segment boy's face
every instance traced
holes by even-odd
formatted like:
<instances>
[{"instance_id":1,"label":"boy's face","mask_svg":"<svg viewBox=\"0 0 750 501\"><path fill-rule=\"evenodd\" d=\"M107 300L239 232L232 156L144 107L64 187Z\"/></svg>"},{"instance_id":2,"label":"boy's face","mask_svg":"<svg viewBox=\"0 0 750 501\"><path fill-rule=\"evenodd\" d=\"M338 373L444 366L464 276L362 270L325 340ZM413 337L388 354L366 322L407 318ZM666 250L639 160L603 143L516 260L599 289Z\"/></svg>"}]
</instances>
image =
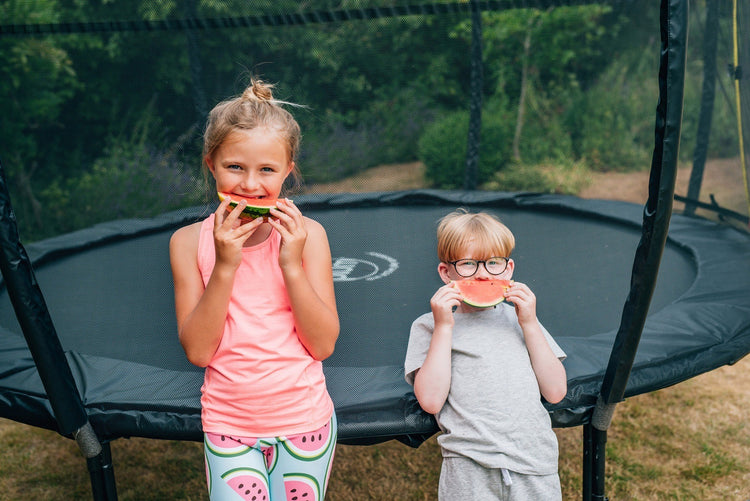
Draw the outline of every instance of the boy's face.
<instances>
[{"instance_id":1,"label":"boy's face","mask_svg":"<svg viewBox=\"0 0 750 501\"><path fill-rule=\"evenodd\" d=\"M490 258L486 251L477 248L471 242L461 254L459 259L469 259L482 262L478 263L475 273L469 277L461 276L466 274L465 270L459 275L455 264L443 262L439 263L438 268L438 272L443 282L447 284L453 281L470 279L481 280L504 279L510 280L513 274L514 266L514 260L508 259L507 265L504 271L499 274L493 274L488 271L486 267L487 265L484 261Z\"/></svg>"}]
</instances>

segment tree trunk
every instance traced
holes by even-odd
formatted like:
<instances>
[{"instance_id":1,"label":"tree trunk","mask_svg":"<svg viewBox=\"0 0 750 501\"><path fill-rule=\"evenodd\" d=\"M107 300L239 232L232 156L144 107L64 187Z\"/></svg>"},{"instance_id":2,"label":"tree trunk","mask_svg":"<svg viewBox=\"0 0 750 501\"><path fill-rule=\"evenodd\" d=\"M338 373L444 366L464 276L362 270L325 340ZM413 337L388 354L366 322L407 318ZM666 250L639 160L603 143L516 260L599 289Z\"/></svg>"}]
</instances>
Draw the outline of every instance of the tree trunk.
<instances>
[{"instance_id":1,"label":"tree trunk","mask_svg":"<svg viewBox=\"0 0 750 501\"><path fill-rule=\"evenodd\" d=\"M527 91L529 83L528 72L529 72L528 63L531 45L531 39L533 19L530 19L523 47L522 63L521 82L518 109L516 126L512 146L512 153L515 163L521 163L520 142L524 123Z\"/></svg>"},{"instance_id":2,"label":"tree trunk","mask_svg":"<svg viewBox=\"0 0 750 501\"><path fill-rule=\"evenodd\" d=\"M471 83L470 112L467 143L467 152L464 185L465 190L473 190L477 188L478 180L478 168L480 149L481 123L482 94L483 84L482 45L482 34L481 13L477 0L472 0L471 5L472 29L471 58Z\"/></svg>"}]
</instances>

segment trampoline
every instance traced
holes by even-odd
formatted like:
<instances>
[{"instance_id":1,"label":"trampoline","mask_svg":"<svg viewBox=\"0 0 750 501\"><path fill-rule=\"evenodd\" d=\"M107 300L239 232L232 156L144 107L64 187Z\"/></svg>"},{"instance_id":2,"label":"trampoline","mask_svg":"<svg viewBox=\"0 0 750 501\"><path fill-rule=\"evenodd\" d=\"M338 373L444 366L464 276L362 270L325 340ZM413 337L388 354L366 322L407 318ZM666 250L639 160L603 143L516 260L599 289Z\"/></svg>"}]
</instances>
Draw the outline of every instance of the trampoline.
<instances>
[{"instance_id":1,"label":"trampoline","mask_svg":"<svg viewBox=\"0 0 750 501\"><path fill-rule=\"evenodd\" d=\"M666 387L743 358L750 350L750 294L746 291L750 269L750 233L690 215L671 214L681 125L687 33L687 1L662 0L659 89L648 201L644 207L628 203L529 193L426 190L360 194L310 195L294 198L299 207L327 228L332 251L341 333L334 354L323 365L338 417L340 443L365 445L395 439L415 447L438 430L433 417L422 411L403 375L403 362L411 321L429 309L429 299L440 283L436 272L435 231L438 218L458 207L495 212L517 236L515 279L529 283L539 299L538 316L567 354L568 395L561 403L547 406L555 427L584 426L583 499L604 499L604 465L606 434L616 404L625 398ZM213 207L200 206L147 219L113 221L23 247L20 243L4 175L0 165L0 197L3 287L0 291L0 416L75 438L87 460L95 499L117 499L108 442L125 437L202 441L199 401L202 371L187 362L177 338L167 240L176 228L208 216Z\"/></svg>"},{"instance_id":2,"label":"trampoline","mask_svg":"<svg viewBox=\"0 0 750 501\"><path fill-rule=\"evenodd\" d=\"M436 220L456 207L491 211L508 224L517 235L516 278L528 282L539 298L539 316L569 356L565 363L569 379L569 393L563 402L549 407L555 427L586 424L595 404L629 286L632 257L638 243L642 208L634 204L549 195L478 192L423 191L297 197L302 210L328 228L342 329L335 354L324 363L329 388L336 405L342 443L362 444L397 439L414 446L438 430L431 416L422 412L403 376L403 361L411 321L429 309L429 299L440 284L436 271L435 238ZM117 221L30 245L28 251L83 402L98 438L106 440L132 436L201 441L199 390L203 372L187 362L177 339L167 241L176 228L206 215L212 208L199 207L147 220ZM631 396L669 386L738 359L750 351L750 296L741 277L750 276L750 236L739 231L692 217L674 215L659 278L625 396ZM5 291L0 295L0 415L36 426L59 429Z\"/></svg>"}]
</instances>

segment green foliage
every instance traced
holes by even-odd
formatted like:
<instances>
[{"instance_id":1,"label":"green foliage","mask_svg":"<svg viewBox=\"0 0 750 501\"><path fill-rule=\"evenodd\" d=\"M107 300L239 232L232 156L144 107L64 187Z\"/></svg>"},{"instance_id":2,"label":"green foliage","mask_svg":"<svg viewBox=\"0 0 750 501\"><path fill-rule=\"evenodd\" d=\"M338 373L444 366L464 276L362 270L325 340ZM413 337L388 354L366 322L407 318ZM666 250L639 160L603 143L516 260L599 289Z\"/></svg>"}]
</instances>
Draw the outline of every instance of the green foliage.
<instances>
[{"instance_id":1,"label":"green foliage","mask_svg":"<svg viewBox=\"0 0 750 501\"><path fill-rule=\"evenodd\" d=\"M243 90L252 73L276 84L276 97L309 107L293 111L304 130L300 166L308 183L335 180L378 164L423 160L434 187L463 187L469 99L471 21L468 15L439 14L288 26L261 26L214 29L86 33L0 39L0 153L22 227L40 235L53 226L58 232L93 219L96 209L78 206L77 193L102 192L134 182L157 182L143 164L166 164L176 173L186 164L195 165L193 177L197 177L201 143L198 133L212 105ZM498 182L495 173L506 171L502 183L520 185L520 178L545 177L527 170L538 164L542 173L552 165L584 164L596 170L646 169L650 164L657 99L658 5L648 0L634 0L626 5L588 5L533 9L513 8L483 14L484 105L478 182ZM6 23L46 23L103 20L159 20L192 17L213 19L327 9L354 9L383 2L313 0L309 2L220 0L210 1L139 0L135 2L68 0L10 0L0 3L0 17ZM701 75L702 2L698 2L690 31L697 34L688 61L681 159L689 160L695 142ZM719 86L709 156L737 155L736 120ZM141 214L152 204L134 188L133 201L110 216ZM50 203L79 212L57 225L46 224ZM727 52L726 41L720 38L719 61ZM176 154L169 145L180 144Z\"/></svg>"},{"instance_id":2,"label":"green foliage","mask_svg":"<svg viewBox=\"0 0 750 501\"><path fill-rule=\"evenodd\" d=\"M480 187L485 190L550 193L574 195L578 193L587 186L590 180L589 169L583 162L575 162L564 161L551 164L514 164L495 174L490 181Z\"/></svg>"},{"instance_id":3,"label":"green foliage","mask_svg":"<svg viewBox=\"0 0 750 501\"><path fill-rule=\"evenodd\" d=\"M466 161L466 141L469 117L466 110L451 113L429 125L419 141L419 158L426 166L425 176L434 187L446 189L461 188L464 184L464 176ZM489 180L496 171L503 169L510 160L510 149L513 131L513 123L512 116L499 99L487 105L483 112L480 139L481 143L477 182L481 184Z\"/></svg>"},{"instance_id":4,"label":"green foliage","mask_svg":"<svg viewBox=\"0 0 750 501\"><path fill-rule=\"evenodd\" d=\"M651 152L653 148L654 112L658 94L655 81L635 78L627 72L627 68L612 66L588 92L575 94L563 118L566 130L572 131L573 149L577 158L584 158L591 168L597 170L643 170L649 168ZM644 114L643 110L650 110L649 114Z\"/></svg>"},{"instance_id":5,"label":"green foliage","mask_svg":"<svg viewBox=\"0 0 750 501\"><path fill-rule=\"evenodd\" d=\"M55 233L71 231L105 221L135 217L151 217L167 211L200 203L206 201L207 187L196 169L183 165L176 149L157 148L152 142L152 128L158 127L158 121L147 112L130 137L111 138L103 156L94 161L91 168L79 175L55 180L40 191L39 199L44 213L44 225L35 231L30 229L35 227L29 224L29 239L35 239L51 236L47 229L54 228Z\"/></svg>"}]
</instances>

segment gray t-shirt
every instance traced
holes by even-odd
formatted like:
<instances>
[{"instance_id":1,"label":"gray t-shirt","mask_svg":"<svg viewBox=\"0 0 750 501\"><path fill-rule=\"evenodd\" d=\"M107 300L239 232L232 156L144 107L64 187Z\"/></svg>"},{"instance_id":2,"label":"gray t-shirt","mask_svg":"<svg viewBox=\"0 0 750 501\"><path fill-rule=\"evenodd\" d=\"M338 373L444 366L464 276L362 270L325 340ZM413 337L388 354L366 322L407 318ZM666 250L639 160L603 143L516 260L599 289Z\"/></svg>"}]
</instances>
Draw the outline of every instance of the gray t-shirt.
<instances>
[{"instance_id":1,"label":"gray t-shirt","mask_svg":"<svg viewBox=\"0 0 750 501\"><path fill-rule=\"evenodd\" d=\"M445 457L467 456L487 468L503 468L520 473L544 475L558 473L558 449L556 437L552 429L549 414L542 404L538 384L533 371L521 328L513 307L505 302L497 307L470 313L455 313L452 343L451 385L446 402L436 417L442 433L437 439ZM414 385L415 371L422 366L429 347L434 326L433 316L431 312L418 317L412 325L405 361L405 372L407 383ZM566 355L542 326L545 337L556 356L562 360Z\"/></svg>"}]
</instances>

